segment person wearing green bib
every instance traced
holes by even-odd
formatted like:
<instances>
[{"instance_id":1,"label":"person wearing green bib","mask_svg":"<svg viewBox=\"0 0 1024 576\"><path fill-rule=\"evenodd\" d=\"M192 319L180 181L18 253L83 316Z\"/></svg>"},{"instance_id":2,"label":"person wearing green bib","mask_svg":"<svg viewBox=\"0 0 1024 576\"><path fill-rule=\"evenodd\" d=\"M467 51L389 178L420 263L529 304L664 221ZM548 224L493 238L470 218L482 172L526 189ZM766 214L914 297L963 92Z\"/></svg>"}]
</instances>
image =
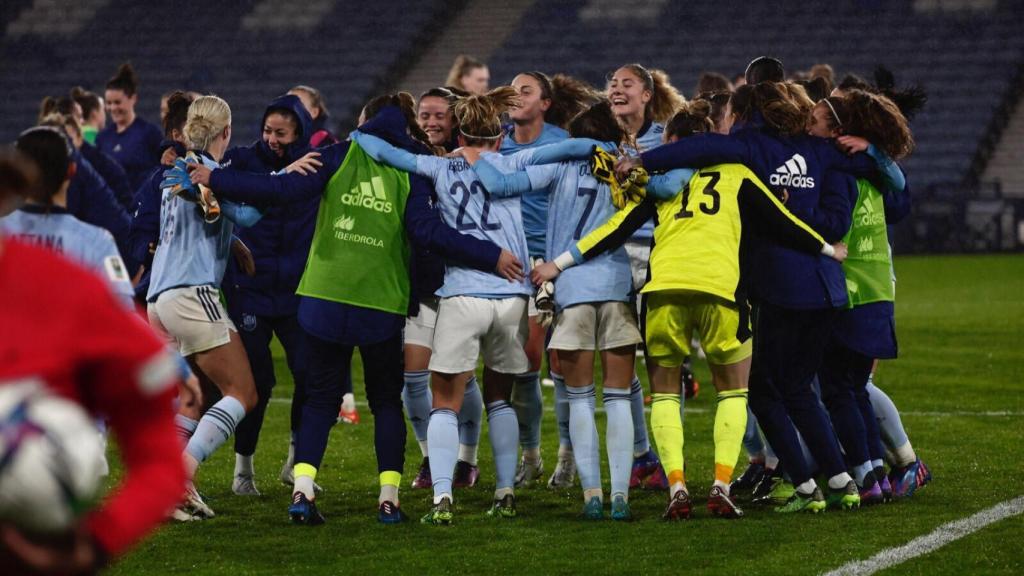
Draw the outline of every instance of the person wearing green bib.
<instances>
[{"instance_id":1,"label":"person wearing green bib","mask_svg":"<svg viewBox=\"0 0 1024 576\"><path fill-rule=\"evenodd\" d=\"M444 224L430 205L434 187L425 179L376 163L356 144L348 141L321 149L297 163L304 168L280 176L252 174L229 170L193 170L191 180L211 187L221 199L242 199L254 205L277 205L322 196L309 258L297 291L300 296L298 319L307 336L309 372L307 395L296 440L293 496L288 515L297 524L321 524L324 520L315 504L314 483L342 398L342 375L349 370L353 350L358 346L363 363L367 397L374 420L380 489L378 521L395 524L407 519L399 504L398 489L404 464L406 432L401 396L403 386L402 331L407 314L415 313L417 272L411 270L410 241L451 260L511 278L522 278L522 263L509 252L489 242L458 233ZM366 122L361 128L415 153L430 154L426 137L415 123L412 98L395 95L374 99L365 116L387 104L399 105L405 113L404 120L384 117Z\"/></svg>"},{"instance_id":2,"label":"person wearing green bib","mask_svg":"<svg viewBox=\"0 0 1024 576\"><path fill-rule=\"evenodd\" d=\"M862 503L868 505L885 501L893 497L893 488L882 467L885 450L876 418L866 387L875 359L897 357L894 321L895 288L887 226L904 218L909 210L909 194L905 183L884 182L862 178L857 180L857 195L850 200L853 207L851 227L843 239L849 248L848 258L843 264L849 303L838 319L818 374L822 396L859 489ZM886 97L859 90L849 90L842 96L831 96L818 102L812 114L810 133L814 135L839 139L839 144L851 151L866 150L872 156L883 154L889 158L903 158L913 149L913 141L906 119L893 102Z\"/></svg>"}]
</instances>

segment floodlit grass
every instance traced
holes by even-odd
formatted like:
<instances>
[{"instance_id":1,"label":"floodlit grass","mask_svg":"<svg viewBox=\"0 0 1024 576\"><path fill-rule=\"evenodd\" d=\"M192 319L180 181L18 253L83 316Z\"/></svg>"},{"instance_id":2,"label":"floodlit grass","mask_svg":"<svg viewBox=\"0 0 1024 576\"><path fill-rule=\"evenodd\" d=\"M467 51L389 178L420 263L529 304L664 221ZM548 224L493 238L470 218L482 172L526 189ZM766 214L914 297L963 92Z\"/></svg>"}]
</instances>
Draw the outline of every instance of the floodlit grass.
<instances>
[{"instance_id":1,"label":"floodlit grass","mask_svg":"<svg viewBox=\"0 0 1024 576\"><path fill-rule=\"evenodd\" d=\"M407 489L421 458L410 427L401 505L413 521L396 527L376 523L377 478L373 450L372 416L363 404L361 425L336 425L318 480L327 492L317 500L328 521L321 527L291 526L286 515L290 491L276 479L287 449L289 404L271 403L256 458L257 483L264 496L244 499L230 493L234 451L227 444L203 466L197 483L218 515L208 522L166 526L110 570L111 574L171 574L502 573L633 573L800 574L817 573L904 543L937 527L1024 493L1021 463L1024 459L1024 351L1024 258L1015 256L897 258L897 321L901 358L881 364L875 380L896 401L915 448L933 470L934 482L910 500L853 512L787 516L748 506L744 520L730 521L709 518L702 502L712 480L712 426L714 397L705 366L699 363L697 376L705 385L685 419L689 485L699 504L691 521L670 524L659 521L666 494L636 491L630 495L636 522L624 524L578 520L582 499L579 489L558 492L539 488L518 491L520 516L510 521L486 518L494 480L485 428L480 453L481 483L474 489L456 491L456 517L453 527L422 526L417 519L429 509L429 492ZM1018 574L1024 570L1019 547L1024 538L1024 519L1015 516L891 571L931 574L995 573ZM543 455L548 473L555 466L557 445L551 388L545 388ZM289 400L292 382L278 349L276 399ZM363 397L358 359L355 372L357 398Z\"/></svg>"}]
</instances>

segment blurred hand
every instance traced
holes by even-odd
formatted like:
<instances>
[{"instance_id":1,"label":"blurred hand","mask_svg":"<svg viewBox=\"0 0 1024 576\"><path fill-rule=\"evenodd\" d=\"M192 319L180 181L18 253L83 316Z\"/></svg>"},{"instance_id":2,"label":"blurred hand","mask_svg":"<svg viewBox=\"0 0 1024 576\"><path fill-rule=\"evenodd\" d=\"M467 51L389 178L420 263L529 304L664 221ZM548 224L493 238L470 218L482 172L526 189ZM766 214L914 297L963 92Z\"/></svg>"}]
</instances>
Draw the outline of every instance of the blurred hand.
<instances>
[{"instance_id":1,"label":"blurred hand","mask_svg":"<svg viewBox=\"0 0 1024 576\"><path fill-rule=\"evenodd\" d=\"M535 286L540 286L545 282L554 280L560 273L560 271L554 262L545 262L534 268L531 274L531 280Z\"/></svg>"},{"instance_id":2,"label":"blurred hand","mask_svg":"<svg viewBox=\"0 0 1024 576\"><path fill-rule=\"evenodd\" d=\"M189 175L190 179L193 184L200 184L206 186L210 186L210 175L212 171L210 168L202 164L189 164Z\"/></svg>"},{"instance_id":3,"label":"blurred hand","mask_svg":"<svg viewBox=\"0 0 1024 576\"><path fill-rule=\"evenodd\" d=\"M856 136L841 136L836 139L836 142L840 149L846 153L851 155L856 153L865 151L868 147L869 143L866 139Z\"/></svg>"},{"instance_id":4,"label":"blurred hand","mask_svg":"<svg viewBox=\"0 0 1024 576\"><path fill-rule=\"evenodd\" d=\"M831 245L835 251L834 255L831 257L840 262L842 262L847 258L848 254L848 248L846 244L842 242L838 242Z\"/></svg>"},{"instance_id":5,"label":"blurred hand","mask_svg":"<svg viewBox=\"0 0 1024 576\"><path fill-rule=\"evenodd\" d=\"M303 175L309 175L317 172L317 168L322 167L323 163L319 160L320 152L309 152L301 158L288 165L285 169L286 173L298 172Z\"/></svg>"},{"instance_id":6,"label":"blurred hand","mask_svg":"<svg viewBox=\"0 0 1024 576\"><path fill-rule=\"evenodd\" d=\"M621 181L625 180L633 169L642 167L642 162L639 156L632 156L624 155L617 160L614 169L618 180Z\"/></svg>"},{"instance_id":7,"label":"blurred hand","mask_svg":"<svg viewBox=\"0 0 1024 576\"><path fill-rule=\"evenodd\" d=\"M22 566L12 567L5 560L4 572L46 575L69 574L97 574L101 557L84 525L80 524L66 534L54 539L50 542L41 542L30 539L11 525L0 525L0 549L4 549Z\"/></svg>"},{"instance_id":8,"label":"blurred hand","mask_svg":"<svg viewBox=\"0 0 1024 576\"><path fill-rule=\"evenodd\" d=\"M172 146L164 150L160 160L160 163L165 166L169 166L173 165L178 156L176 149Z\"/></svg>"},{"instance_id":9,"label":"blurred hand","mask_svg":"<svg viewBox=\"0 0 1024 576\"><path fill-rule=\"evenodd\" d=\"M502 249L495 271L501 276L511 282L520 282L524 277L523 268L522 264L516 257L516 256L506 249Z\"/></svg>"},{"instance_id":10,"label":"blurred hand","mask_svg":"<svg viewBox=\"0 0 1024 576\"><path fill-rule=\"evenodd\" d=\"M253 256L251 252L248 248L241 240L237 238L233 240L231 247L232 252L239 266L246 275L251 277L255 275L255 264Z\"/></svg>"}]
</instances>

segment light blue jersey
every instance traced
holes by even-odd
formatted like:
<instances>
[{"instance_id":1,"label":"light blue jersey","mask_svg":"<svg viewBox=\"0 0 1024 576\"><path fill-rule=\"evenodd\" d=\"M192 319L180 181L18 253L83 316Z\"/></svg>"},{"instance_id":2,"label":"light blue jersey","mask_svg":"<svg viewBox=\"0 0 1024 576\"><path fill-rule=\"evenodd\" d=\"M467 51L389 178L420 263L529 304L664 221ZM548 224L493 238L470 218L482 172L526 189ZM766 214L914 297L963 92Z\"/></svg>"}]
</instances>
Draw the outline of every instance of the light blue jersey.
<instances>
[{"instance_id":1,"label":"light blue jersey","mask_svg":"<svg viewBox=\"0 0 1024 576\"><path fill-rule=\"evenodd\" d=\"M163 291L179 287L208 285L220 288L230 251L235 223L252 226L259 218L252 208L225 201L220 201L223 217L210 225L204 221L202 209L197 203L189 201L179 195L171 193L170 189L163 189L161 198L159 242L154 256L147 301L154 302ZM206 166L216 169L220 165L205 155L200 155L201 159Z\"/></svg>"},{"instance_id":2,"label":"light blue jersey","mask_svg":"<svg viewBox=\"0 0 1024 576\"><path fill-rule=\"evenodd\" d=\"M651 122L638 136L635 147L627 142L622 145L622 149L631 156L635 156L662 145L664 133L664 125L657 122ZM647 222L631 236L631 240L642 242L649 243L653 237L654 223L652 219Z\"/></svg>"},{"instance_id":3,"label":"light blue jersey","mask_svg":"<svg viewBox=\"0 0 1024 576\"><path fill-rule=\"evenodd\" d=\"M542 257L545 253L546 233L548 205L548 190L533 190L523 194L521 200L523 216L523 223L529 251L531 257ZM556 143L569 138L568 132L552 124L544 123L541 133L537 139L527 143L516 143L512 132L504 138L500 150L501 154L507 155L544 145Z\"/></svg>"},{"instance_id":4,"label":"light blue jersey","mask_svg":"<svg viewBox=\"0 0 1024 576\"><path fill-rule=\"evenodd\" d=\"M374 159L399 169L419 174L428 178L434 183L441 219L450 227L461 233L491 242L511 252L526 266L529 260L519 197L496 198L488 192L468 163L462 158L446 158L424 155L415 155L393 146L379 138L356 131L352 137ZM446 265L444 284L436 293L439 297L470 296L497 298L532 295L533 291L527 277L519 282L511 282L496 274L458 265L449 261ZM512 161L495 153L484 153L498 169L510 172L515 170Z\"/></svg>"},{"instance_id":5,"label":"light blue jersey","mask_svg":"<svg viewBox=\"0 0 1024 576\"><path fill-rule=\"evenodd\" d=\"M107 230L81 221L61 208L53 207L48 210L44 207L28 205L0 219L0 232L26 243L48 248L94 271L105 279L112 290L130 307L134 294L132 284L113 237Z\"/></svg>"},{"instance_id":6,"label":"light blue jersey","mask_svg":"<svg viewBox=\"0 0 1024 576\"><path fill-rule=\"evenodd\" d=\"M526 167L532 189L551 190L547 226L547 247L546 260L550 261L560 254L570 250L578 240L602 224L615 213L608 185L597 181L591 173L588 160L573 160L564 162ZM558 309L584 303L615 301L627 302L633 286L628 254L622 246L602 254L580 265L566 269L555 281L555 299ZM530 149L515 156L528 165L535 151Z\"/></svg>"}]
</instances>

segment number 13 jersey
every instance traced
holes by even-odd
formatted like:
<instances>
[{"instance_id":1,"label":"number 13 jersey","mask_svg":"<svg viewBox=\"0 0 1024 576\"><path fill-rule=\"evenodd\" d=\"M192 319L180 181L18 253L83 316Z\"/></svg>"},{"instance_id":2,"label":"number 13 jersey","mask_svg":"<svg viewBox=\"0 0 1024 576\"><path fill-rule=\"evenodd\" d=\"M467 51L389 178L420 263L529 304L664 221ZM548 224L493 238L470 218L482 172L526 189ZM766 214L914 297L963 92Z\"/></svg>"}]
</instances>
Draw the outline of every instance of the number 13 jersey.
<instances>
[{"instance_id":1,"label":"number 13 jersey","mask_svg":"<svg viewBox=\"0 0 1024 576\"><path fill-rule=\"evenodd\" d=\"M789 212L752 171L740 164L723 164L703 168L692 177L679 194L656 204L650 196L641 204L630 203L594 233L583 238L577 247L584 257L590 257L589 252L601 249L602 239L612 236L620 226L639 217L631 212L655 211L654 245L650 256L650 279L641 292L684 290L713 294L734 303L743 296L741 277L742 244L759 240L750 234L751 229L769 235L794 248L813 253L820 250L825 241L814 230Z\"/></svg>"}]
</instances>

